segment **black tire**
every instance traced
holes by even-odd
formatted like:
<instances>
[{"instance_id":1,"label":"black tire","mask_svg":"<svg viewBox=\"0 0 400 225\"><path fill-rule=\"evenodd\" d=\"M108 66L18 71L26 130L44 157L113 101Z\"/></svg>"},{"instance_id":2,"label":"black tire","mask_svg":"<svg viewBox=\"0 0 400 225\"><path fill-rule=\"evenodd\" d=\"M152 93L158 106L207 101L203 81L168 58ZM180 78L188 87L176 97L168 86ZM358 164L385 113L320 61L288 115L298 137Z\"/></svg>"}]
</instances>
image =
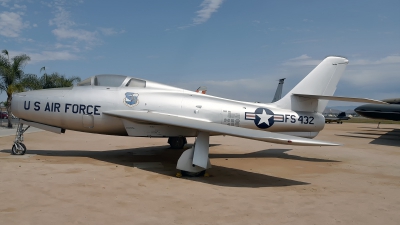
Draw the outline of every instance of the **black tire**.
<instances>
[{"instance_id":1,"label":"black tire","mask_svg":"<svg viewBox=\"0 0 400 225\"><path fill-rule=\"evenodd\" d=\"M170 143L171 149L183 149L183 148L187 142L185 137L170 137L168 140L169 145Z\"/></svg>"},{"instance_id":2,"label":"black tire","mask_svg":"<svg viewBox=\"0 0 400 225\"><path fill-rule=\"evenodd\" d=\"M13 147L12 145L11 154L14 155L23 155L25 154L27 149L26 150L26 146L22 143L14 143ZM17 149L17 145L20 145L18 146L22 147L22 151L21 149Z\"/></svg>"},{"instance_id":3,"label":"black tire","mask_svg":"<svg viewBox=\"0 0 400 225\"><path fill-rule=\"evenodd\" d=\"M206 171L207 170L205 170L198 172L192 172L184 171L182 170L181 172L182 176L191 177L203 177L205 175Z\"/></svg>"}]
</instances>

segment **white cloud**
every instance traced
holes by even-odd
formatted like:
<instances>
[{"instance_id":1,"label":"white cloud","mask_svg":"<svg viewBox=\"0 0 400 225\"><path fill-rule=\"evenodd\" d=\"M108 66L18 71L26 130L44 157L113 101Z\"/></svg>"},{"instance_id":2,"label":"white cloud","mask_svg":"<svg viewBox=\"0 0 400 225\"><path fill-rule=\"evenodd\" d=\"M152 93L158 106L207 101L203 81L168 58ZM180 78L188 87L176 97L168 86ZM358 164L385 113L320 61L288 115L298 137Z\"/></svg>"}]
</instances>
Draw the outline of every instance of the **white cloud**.
<instances>
[{"instance_id":1,"label":"white cloud","mask_svg":"<svg viewBox=\"0 0 400 225\"><path fill-rule=\"evenodd\" d=\"M201 3L200 7L203 7L195 13L197 14L195 18L193 18L193 23L189 25L179 27L180 29L184 29L189 27L201 24L205 22L210 19L212 14L216 12L223 2L225 0L205 0Z\"/></svg>"},{"instance_id":2,"label":"white cloud","mask_svg":"<svg viewBox=\"0 0 400 225\"><path fill-rule=\"evenodd\" d=\"M55 11L53 13L55 16L56 17L50 20L49 21L49 25L54 25L61 28L65 28L70 27L75 25L75 21L74 23L71 19L70 21L70 13L67 11L61 6L57 6Z\"/></svg>"},{"instance_id":3,"label":"white cloud","mask_svg":"<svg viewBox=\"0 0 400 225\"><path fill-rule=\"evenodd\" d=\"M312 58L311 57L305 54L304 54L300 56L289 60L292 60L290 61L297 60L304 60Z\"/></svg>"},{"instance_id":4,"label":"white cloud","mask_svg":"<svg viewBox=\"0 0 400 225\"><path fill-rule=\"evenodd\" d=\"M373 90L388 91L393 87L398 91L398 83L395 81L399 80L400 62L400 56L395 55L391 55L375 60L370 60L360 59L354 60L354 63L350 58L349 64L346 70L344 80L350 84L360 86L365 88Z\"/></svg>"},{"instance_id":5,"label":"white cloud","mask_svg":"<svg viewBox=\"0 0 400 225\"><path fill-rule=\"evenodd\" d=\"M196 24L200 24L205 22L210 18L213 13L217 11L217 10L223 2L223 0L204 0L201 4L202 9L196 12L197 14L197 16L193 19L193 23Z\"/></svg>"},{"instance_id":6,"label":"white cloud","mask_svg":"<svg viewBox=\"0 0 400 225\"><path fill-rule=\"evenodd\" d=\"M29 38L18 38L17 40L20 42L29 42L33 43L35 41L33 39Z\"/></svg>"},{"instance_id":7,"label":"white cloud","mask_svg":"<svg viewBox=\"0 0 400 225\"><path fill-rule=\"evenodd\" d=\"M370 67L358 66L352 66L354 67L349 66L346 70L346 76L343 77L343 80L350 83L350 84L362 87L375 87L388 85L399 79L398 71L400 68L400 64L397 68L397 71L383 66L374 66Z\"/></svg>"},{"instance_id":8,"label":"white cloud","mask_svg":"<svg viewBox=\"0 0 400 225\"><path fill-rule=\"evenodd\" d=\"M4 7L9 7L8 2L9 4L10 0L0 0L0 5Z\"/></svg>"},{"instance_id":9,"label":"white cloud","mask_svg":"<svg viewBox=\"0 0 400 225\"><path fill-rule=\"evenodd\" d=\"M67 51L44 51L36 53L30 52L23 52L9 51L11 57L21 54L25 54L27 55L32 59L28 62L34 64L40 62L46 61L63 60L76 60L80 59L80 57Z\"/></svg>"},{"instance_id":10,"label":"white cloud","mask_svg":"<svg viewBox=\"0 0 400 225\"><path fill-rule=\"evenodd\" d=\"M27 8L27 6L25 5L14 4L13 7L10 8L14 10L16 9L17 10L26 10Z\"/></svg>"},{"instance_id":11,"label":"white cloud","mask_svg":"<svg viewBox=\"0 0 400 225\"><path fill-rule=\"evenodd\" d=\"M354 65L374 65L391 64L396 64L396 63L400 64L400 55L389 55L391 56L384 57L384 58L373 61L372 60L360 59L356 60L351 64Z\"/></svg>"},{"instance_id":12,"label":"white cloud","mask_svg":"<svg viewBox=\"0 0 400 225\"><path fill-rule=\"evenodd\" d=\"M28 27L29 23L23 21L22 17L17 13L13 12L4 12L0 13L0 35L2 35L8 37L18 37L22 30L23 29Z\"/></svg>"},{"instance_id":13,"label":"white cloud","mask_svg":"<svg viewBox=\"0 0 400 225\"><path fill-rule=\"evenodd\" d=\"M55 49L66 49L70 50L74 52L79 52L82 50L78 47L79 46L66 44L56 43L54 46Z\"/></svg>"},{"instance_id":14,"label":"white cloud","mask_svg":"<svg viewBox=\"0 0 400 225\"><path fill-rule=\"evenodd\" d=\"M62 39L67 39L71 38L75 39L79 41L93 42L97 40L96 35L98 33L94 32L91 32L86 30L80 29L74 29L62 28L58 28L53 30L52 31L52 32L57 38Z\"/></svg>"},{"instance_id":15,"label":"white cloud","mask_svg":"<svg viewBox=\"0 0 400 225\"><path fill-rule=\"evenodd\" d=\"M75 27L79 26L74 22L71 18L70 12L66 10L65 5L71 2L63 1L57 1L52 4L47 5L55 10L53 12L54 18L49 20L49 25L57 27L51 32L59 39L70 39L74 40L78 42L85 42L91 45L97 44L101 41L97 38L98 32L96 31L90 31L83 29L76 29ZM86 46L85 48L90 48ZM77 2L80 3L82 2ZM77 44L79 43L74 43Z\"/></svg>"},{"instance_id":16,"label":"white cloud","mask_svg":"<svg viewBox=\"0 0 400 225\"><path fill-rule=\"evenodd\" d=\"M104 35L108 36L117 34L119 32L117 32L112 28L99 28L100 32Z\"/></svg>"},{"instance_id":17,"label":"white cloud","mask_svg":"<svg viewBox=\"0 0 400 225\"><path fill-rule=\"evenodd\" d=\"M314 66L318 65L321 61L322 60L314 60L309 56L305 54L304 54L300 56L295 58L290 59L282 64L282 65L287 66Z\"/></svg>"},{"instance_id":18,"label":"white cloud","mask_svg":"<svg viewBox=\"0 0 400 225\"><path fill-rule=\"evenodd\" d=\"M117 31L113 28L107 28L101 27L97 29L103 34L103 35L108 36L119 34L125 33L125 30Z\"/></svg>"}]
</instances>

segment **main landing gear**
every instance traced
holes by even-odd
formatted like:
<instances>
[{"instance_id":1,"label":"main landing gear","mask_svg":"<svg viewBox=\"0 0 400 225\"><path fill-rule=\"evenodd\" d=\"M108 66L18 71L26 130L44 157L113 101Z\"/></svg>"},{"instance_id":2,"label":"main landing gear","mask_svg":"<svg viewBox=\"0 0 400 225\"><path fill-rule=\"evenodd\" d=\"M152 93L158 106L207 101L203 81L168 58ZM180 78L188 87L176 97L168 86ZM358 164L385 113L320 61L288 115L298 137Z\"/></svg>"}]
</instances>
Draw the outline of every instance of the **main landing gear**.
<instances>
[{"instance_id":1,"label":"main landing gear","mask_svg":"<svg viewBox=\"0 0 400 225\"><path fill-rule=\"evenodd\" d=\"M209 158L209 133L205 132L199 132L193 147L184 151L178 160L176 168L181 171L175 175L178 177L187 176L193 177L204 176L210 176L206 172L207 169L211 168L211 164Z\"/></svg>"},{"instance_id":2,"label":"main landing gear","mask_svg":"<svg viewBox=\"0 0 400 225\"><path fill-rule=\"evenodd\" d=\"M24 129L22 123L19 123L17 128L15 140L11 150L11 154L14 155L24 155L26 152L26 146L22 143L23 141L23 136L24 132L29 129L30 126Z\"/></svg>"},{"instance_id":3,"label":"main landing gear","mask_svg":"<svg viewBox=\"0 0 400 225\"><path fill-rule=\"evenodd\" d=\"M187 142L186 138L181 136L177 137L169 137L168 141L169 145L170 143L171 149L183 149L183 148Z\"/></svg>"}]
</instances>

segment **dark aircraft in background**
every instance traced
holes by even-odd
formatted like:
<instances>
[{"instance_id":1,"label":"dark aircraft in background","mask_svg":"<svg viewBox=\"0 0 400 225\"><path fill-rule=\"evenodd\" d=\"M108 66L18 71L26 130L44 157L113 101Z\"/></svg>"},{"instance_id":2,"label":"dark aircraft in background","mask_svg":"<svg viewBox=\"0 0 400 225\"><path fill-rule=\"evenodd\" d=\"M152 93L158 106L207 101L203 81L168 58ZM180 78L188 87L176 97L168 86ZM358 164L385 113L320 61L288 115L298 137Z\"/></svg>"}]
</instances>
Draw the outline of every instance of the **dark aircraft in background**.
<instances>
[{"instance_id":1,"label":"dark aircraft in background","mask_svg":"<svg viewBox=\"0 0 400 225\"><path fill-rule=\"evenodd\" d=\"M343 120L348 120L351 118L345 115L347 114L344 112L342 112L336 116L325 116L325 123L337 122L338 123L342 124L343 122Z\"/></svg>"},{"instance_id":2,"label":"dark aircraft in background","mask_svg":"<svg viewBox=\"0 0 400 225\"><path fill-rule=\"evenodd\" d=\"M362 105L358 107L353 111L357 112L360 115L364 117L375 119L391 120L396 121L400 121L400 98L396 98L392 99L386 99L381 101L386 102L390 104L368 104Z\"/></svg>"}]
</instances>

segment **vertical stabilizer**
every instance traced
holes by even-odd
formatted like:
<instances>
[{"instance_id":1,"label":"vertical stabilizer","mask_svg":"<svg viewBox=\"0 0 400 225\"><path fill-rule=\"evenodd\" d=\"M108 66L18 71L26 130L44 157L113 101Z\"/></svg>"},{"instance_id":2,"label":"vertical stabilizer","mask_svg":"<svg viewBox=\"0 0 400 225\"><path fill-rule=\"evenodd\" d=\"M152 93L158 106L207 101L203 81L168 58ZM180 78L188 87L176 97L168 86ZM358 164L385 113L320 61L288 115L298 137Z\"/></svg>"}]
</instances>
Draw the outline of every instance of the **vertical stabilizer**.
<instances>
[{"instance_id":1,"label":"vertical stabilizer","mask_svg":"<svg viewBox=\"0 0 400 225\"><path fill-rule=\"evenodd\" d=\"M299 83L287 94L280 100L274 103L276 105L281 108L289 109L297 111L303 111L318 112L322 113L326 106L328 102L328 100L311 99L311 98L297 96L293 96L293 94L299 94L318 95L331 96L334 94L337 85L348 63L348 59L341 57L337 57L331 56L326 58L315 68Z\"/></svg>"},{"instance_id":2,"label":"vertical stabilizer","mask_svg":"<svg viewBox=\"0 0 400 225\"><path fill-rule=\"evenodd\" d=\"M279 79L279 81L277 89L274 97L272 101L272 103L277 101L281 99L282 97L282 92L284 81L287 78L281 78L283 79Z\"/></svg>"},{"instance_id":3,"label":"vertical stabilizer","mask_svg":"<svg viewBox=\"0 0 400 225\"><path fill-rule=\"evenodd\" d=\"M346 117L346 113L344 112L342 112L338 114L337 117L337 118Z\"/></svg>"}]
</instances>

